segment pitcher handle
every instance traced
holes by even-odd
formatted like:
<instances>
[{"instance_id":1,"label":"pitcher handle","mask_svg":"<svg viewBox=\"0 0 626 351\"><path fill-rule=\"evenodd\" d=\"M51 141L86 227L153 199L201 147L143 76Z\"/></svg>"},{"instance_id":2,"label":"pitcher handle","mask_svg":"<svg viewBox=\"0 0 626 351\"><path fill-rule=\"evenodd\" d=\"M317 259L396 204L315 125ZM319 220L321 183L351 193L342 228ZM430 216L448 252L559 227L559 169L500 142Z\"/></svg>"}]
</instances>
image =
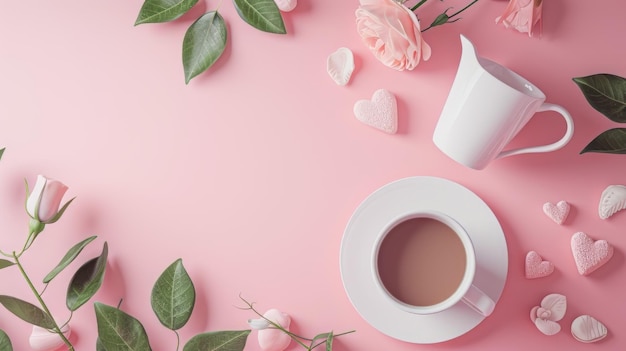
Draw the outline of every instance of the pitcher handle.
<instances>
[{"instance_id":1,"label":"pitcher handle","mask_svg":"<svg viewBox=\"0 0 626 351\"><path fill-rule=\"evenodd\" d=\"M574 123L570 113L562 107L558 105L550 103L544 103L538 108L537 112L547 111L551 110L557 112L565 119L567 126L564 136L559 140L551 144L539 146L535 146L515 149L502 152L496 158L501 158L526 153L541 153L555 151L565 146L572 138L574 130Z\"/></svg>"}]
</instances>

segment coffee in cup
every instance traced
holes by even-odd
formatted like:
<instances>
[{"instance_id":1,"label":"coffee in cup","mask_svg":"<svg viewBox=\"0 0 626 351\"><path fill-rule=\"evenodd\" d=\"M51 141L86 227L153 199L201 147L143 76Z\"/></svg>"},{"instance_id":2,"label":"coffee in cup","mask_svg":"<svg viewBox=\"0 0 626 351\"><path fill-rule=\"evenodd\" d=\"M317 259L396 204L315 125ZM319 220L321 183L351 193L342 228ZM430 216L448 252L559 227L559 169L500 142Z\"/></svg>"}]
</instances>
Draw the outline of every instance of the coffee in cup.
<instances>
[{"instance_id":1,"label":"coffee in cup","mask_svg":"<svg viewBox=\"0 0 626 351\"><path fill-rule=\"evenodd\" d=\"M475 251L469 236L463 227L453 219L442 213L430 212L411 214L401 217L388 226L378 239L374 252L374 265L375 279L382 292L399 308L418 314L428 314L440 312L453 306L459 301L463 301L474 310L486 316L492 312L495 305L492 299L473 284L476 267Z\"/></svg>"}]
</instances>

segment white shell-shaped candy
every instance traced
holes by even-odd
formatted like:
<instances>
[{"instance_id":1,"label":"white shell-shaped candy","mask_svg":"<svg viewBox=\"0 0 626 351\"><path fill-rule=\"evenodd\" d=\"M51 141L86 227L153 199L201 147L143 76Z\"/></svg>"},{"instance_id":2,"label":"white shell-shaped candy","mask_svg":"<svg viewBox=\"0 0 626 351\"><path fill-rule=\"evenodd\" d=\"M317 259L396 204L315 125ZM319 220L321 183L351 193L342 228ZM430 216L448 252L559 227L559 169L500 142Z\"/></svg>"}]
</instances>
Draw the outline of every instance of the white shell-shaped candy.
<instances>
[{"instance_id":1,"label":"white shell-shaped candy","mask_svg":"<svg viewBox=\"0 0 626 351\"><path fill-rule=\"evenodd\" d=\"M354 70L355 66L354 61L354 57L352 51L347 48L343 47L328 56L327 63L327 72L337 85L346 85L349 81Z\"/></svg>"},{"instance_id":2,"label":"white shell-shaped candy","mask_svg":"<svg viewBox=\"0 0 626 351\"><path fill-rule=\"evenodd\" d=\"M29 343L32 349L38 351L50 351L55 350L66 344L63 341L58 334L51 332L44 328L37 326L33 326L31 334L29 338ZM68 325L66 325L61 329L66 338L69 338L71 334L71 329Z\"/></svg>"},{"instance_id":3,"label":"white shell-shaped candy","mask_svg":"<svg viewBox=\"0 0 626 351\"><path fill-rule=\"evenodd\" d=\"M572 322L571 329L572 334L575 339L581 342L588 343L592 343L600 340L606 337L608 333L606 326L594 318L588 315L583 315L578 317Z\"/></svg>"},{"instance_id":4,"label":"white shell-shaped candy","mask_svg":"<svg viewBox=\"0 0 626 351\"><path fill-rule=\"evenodd\" d=\"M274 0L276 4L280 11L287 12L291 11L295 8L297 4L297 0Z\"/></svg>"},{"instance_id":5,"label":"white shell-shaped candy","mask_svg":"<svg viewBox=\"0 0 626 351\"><path fill-rule=\"evenodd\" d=\"M603 192L600 199L599 206L599 215L601 219L606 219L608 218L617 212L626 208L626 186L622 185L609 185Z\"/></svg>"}]
</instances>

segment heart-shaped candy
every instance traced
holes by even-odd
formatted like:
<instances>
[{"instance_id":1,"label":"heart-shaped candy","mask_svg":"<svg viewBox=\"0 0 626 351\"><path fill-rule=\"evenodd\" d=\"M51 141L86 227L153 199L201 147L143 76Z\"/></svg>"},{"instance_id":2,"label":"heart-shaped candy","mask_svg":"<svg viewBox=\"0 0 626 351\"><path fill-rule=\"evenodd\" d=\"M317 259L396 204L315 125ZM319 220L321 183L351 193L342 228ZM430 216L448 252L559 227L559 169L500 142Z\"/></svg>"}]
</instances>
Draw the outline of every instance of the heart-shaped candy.
<instances>
[{"instance_id":1,"label":"heart-shaped candy","mask_svg":"<svg viewBox=\"0 0 626 351\"><path fill-rule=\"evenodd\" d=\"M558 224L562 224L568 216L570 209L570 205L565 201L560 201L555 205L550 202L546 202L543 206L543 210L546 215Z\"/></svg>"},{"instance_id":2,"label":"heart-shaped candy","mask_svg":"<svg viewBox=\"0 0 626 351\"><path fill-rule=\"evenodd\" d=\"M612 258L614 251L613 247L605 240L599 240L595 241L583 232L576 232L571 239L571 248L578 271L582 275L588 275L602 266Z\"/></svg>"},{"instance_id":3,"label":"heart-shaped candy","mask_svg":"<svg viewBox=\"0 0 626 351\"><path fill-rule=\"evenodd\" d=\"M396 133L397 129L397 103L394 95L385 89L379 89L373 93L371 100L360 100L355 103L354 108L354 114L359 121L390 134Z\"/></svg>"},{"instance_id":4,"label":"heart-shaped candy","mask_svg":"<svg viewBox=\"0 0 626 351\"><path fill-rule=\"evenodd\" d=\"M534 251L527 252L525 263L525 275L527 279L531 279L543 277L547 276L553 273L554 269L554 266L552 262L542 260L542 257L538 253Z\"/></svg>"}]
</instances>

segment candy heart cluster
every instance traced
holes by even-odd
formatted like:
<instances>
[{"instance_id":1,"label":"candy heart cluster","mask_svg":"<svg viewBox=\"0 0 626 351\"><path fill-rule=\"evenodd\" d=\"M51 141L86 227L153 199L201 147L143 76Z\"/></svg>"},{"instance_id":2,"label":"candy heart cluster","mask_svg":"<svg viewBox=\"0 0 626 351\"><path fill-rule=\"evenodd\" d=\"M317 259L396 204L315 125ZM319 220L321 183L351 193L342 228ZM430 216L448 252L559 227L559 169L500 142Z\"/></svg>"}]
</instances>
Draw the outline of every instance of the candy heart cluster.
<instances>
[{"instance_id":1,"label":"candy heart cluster","mask_svg":"<svg viewBox=\"0 0 626 351\"><path fill-rule=\"evenodd\" d=\"M584 232L576 232L571 238L571 249L577 269L580 274L585 276L590 274L608 262L613 255L614 251L613 246L605 240L599 240L595 241ZM527 253L525 264L525 276L529 279L533 279L548 276L554 271L554 266L551 262L543 260L539 254L533 250ZM565 201L561 200L555 204L547 201L543 206L543 213L558 224L563 224L567 218L570 211L570 205ZM623 188L616 188L616 186L611 186L603 192L602 199L600 203L601 213L607 214L615 211L615 207L607 210L609 203L615 205L621 203L615 199L621 197L620 192ZM626 202L626 187L624 187L624 196L623 201ZM601 212L604 207L605 212Z\"/></svg>"},{"instance_id":2,"label":"candy heart cluster","mask_svg":"<svg viewBox=\"0 0 626 351\"><path fill-rule=\"evenodd\" d=\"M585 276L589 275L607 263L612 257L614 253L614 247L606 240L595 240L583 232L577 232L572 235L570 242L571 251L579 274ZM565 296L560 294L549 294L542 299L540 306L534 306L530 313L531 320L544 335L553 335L562 330L559 321L564 317L567 307L567 301ZM585 314L573 319L571 326L571 334L578 341L585 343L592 343L604 339L608 333L607 327L595 318ZM605 219L617 212L626 208L626 186L610 185L602 194L599 206L599 212L600 218ZM530 279L545 277L553 273L555 268L552 262L544 260L536 251L529 251L526 256L525 263L525 278ZM543 206L543 211L545 215L559 225L565 222L570 212L570 205L565 201L560 201L555 204L547 201Z\"/></svg>"}]
</instances>

